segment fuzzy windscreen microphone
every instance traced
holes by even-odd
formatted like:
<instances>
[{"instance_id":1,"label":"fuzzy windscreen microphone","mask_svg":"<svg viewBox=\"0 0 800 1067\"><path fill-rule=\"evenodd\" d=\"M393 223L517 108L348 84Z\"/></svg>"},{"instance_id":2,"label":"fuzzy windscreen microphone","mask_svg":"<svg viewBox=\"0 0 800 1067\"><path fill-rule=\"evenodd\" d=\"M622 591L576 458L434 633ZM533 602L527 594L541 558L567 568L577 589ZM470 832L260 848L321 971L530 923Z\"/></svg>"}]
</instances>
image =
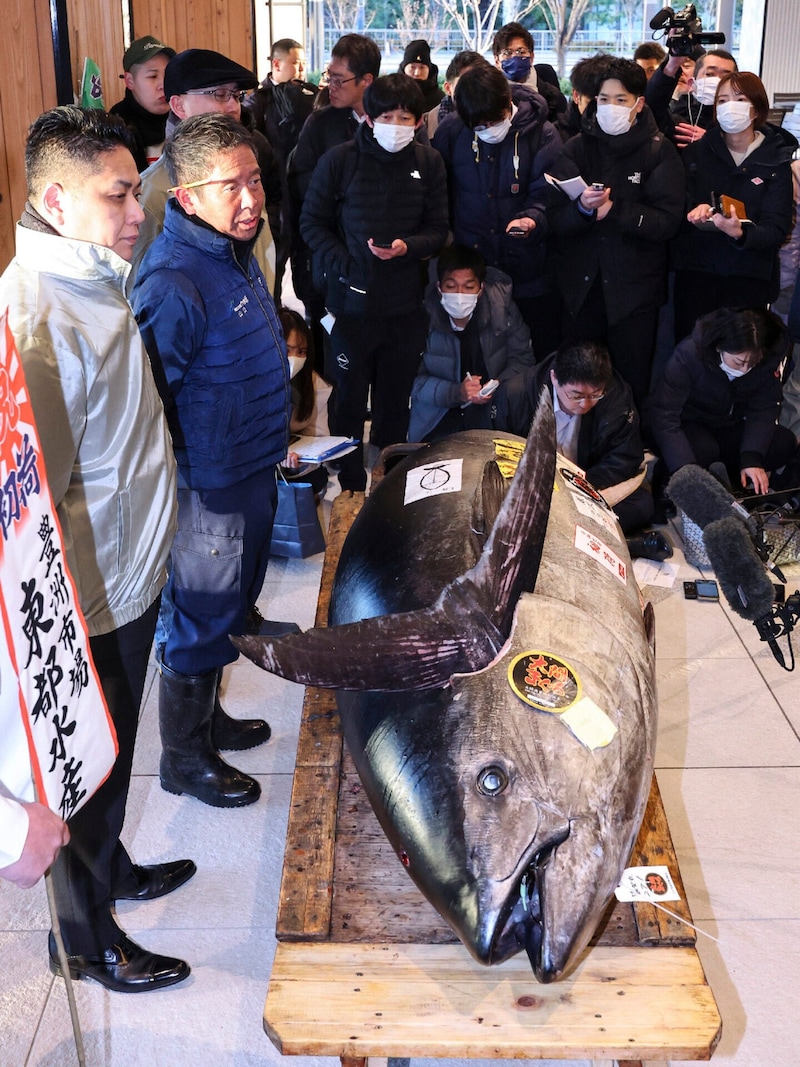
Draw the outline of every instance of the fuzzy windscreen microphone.
<instances>
[{"instance_id":1,"label":"fuzzy windscreen microphone","mask_svg":"<svg viewBox=\"0 0 800 1067\"><path fill-rule=\"evenodd\" d=\"M751 536L742 521L733 515L708 522L703 531L703 538L709 560L723 593L733 610L742 617L750 621L757 622L771 614L774 595L773 586L764 565L755 550Z\"/></svg>"},{"instance_id":2,"label":"fuzzy windscreen microphone","mask_svg":"<svg viewBox=\"0 0 800 1067\"><path fill-rule=\"evenodd\" d=\"M749 514L721 484L717 479L706 470L696 465L686 465L673 474L667 486L667 491L670 498L685 514L703 530L712 522L734 515L750 529L752 521Z\"/></svg>"}]
</instances>

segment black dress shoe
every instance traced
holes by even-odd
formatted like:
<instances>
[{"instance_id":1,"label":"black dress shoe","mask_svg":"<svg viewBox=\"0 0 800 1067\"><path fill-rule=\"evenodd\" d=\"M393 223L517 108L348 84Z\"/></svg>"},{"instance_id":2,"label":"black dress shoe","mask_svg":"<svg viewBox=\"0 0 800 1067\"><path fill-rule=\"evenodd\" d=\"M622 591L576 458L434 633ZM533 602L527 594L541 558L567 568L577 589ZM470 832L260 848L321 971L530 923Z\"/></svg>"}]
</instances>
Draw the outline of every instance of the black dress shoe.
<instances>
[{"instance_id":1,"label":"black dress shoe","mask_svg":"<svg viewBox=\"0 0 800 1067\"><path fill-rule=\"evenodd\" d=\"M128 890L123 889L114 893L113 900L136 900L141 901L152 900L168 894L185 883L195 874L197 869L195 864L190 858L161 864L133 865L133 876L136 884Z\"/></svg>"},{"instance_id":2,"label":"black dress shoe","mask_svg":"<svg viewBox=\"0 0 800 1067\"><path fill-rule=\"evenodd\" d=\"M88 978L97 982L112 991L132 993L151 991L181 982L190 975L190 967L182 960L148 952L123 933L117 943L105 950L101 956L71 955L67 957L70 975L73 980ZM63 977L52 932L49 938L50 969L55 976Z\"/></svg>"},{"instance_id":3,"label":"black dress shoe","mask_svg":"<svg viewBox=\"0 0 800 1067\"><path fill-rule=\"evenodd\" d=\"M292 634L300 633L300 627L294 622L270 620L264 618L257 607L253 606L246 616L244 632L248 635L278 638Z\"/></svg>"},{"instance_id":4,"label":"black dress shoe","mask_svg":"<svg viewBox=\"0 0 800 1067\"><path fill-rule=\"evenodd\" d=\"M644 558L660 562L670 558L673 554L673 547L668 537L663 532L652 530L644 530L641 535L625 538L631 558Z\"/></svg>"}]
</instances>

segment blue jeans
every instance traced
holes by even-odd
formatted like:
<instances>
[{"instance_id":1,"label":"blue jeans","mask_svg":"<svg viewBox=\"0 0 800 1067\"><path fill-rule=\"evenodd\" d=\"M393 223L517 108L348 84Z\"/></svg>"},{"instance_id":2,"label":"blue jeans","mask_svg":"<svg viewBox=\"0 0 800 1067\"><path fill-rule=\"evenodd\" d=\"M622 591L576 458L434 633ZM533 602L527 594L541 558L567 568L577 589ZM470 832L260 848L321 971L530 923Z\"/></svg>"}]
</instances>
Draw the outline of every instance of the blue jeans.
<instances>
[{"instance_id":1,"label":"blue jeans","mask_svg":"<svg viewBox=\"0 0 800 1067\"><path fill-rule=\"evenodd\" d=\"M159 650L163 645L163 660L170 669L182 675L199 675L215 670L235 660L238 654L227 635L243 633L245 618L260 593L267 568L277 495L274 465L233 486L211 490L178 489L178 526L171 554L169 578L162 599L156 643Z\"/></svg>"}]
</instances>

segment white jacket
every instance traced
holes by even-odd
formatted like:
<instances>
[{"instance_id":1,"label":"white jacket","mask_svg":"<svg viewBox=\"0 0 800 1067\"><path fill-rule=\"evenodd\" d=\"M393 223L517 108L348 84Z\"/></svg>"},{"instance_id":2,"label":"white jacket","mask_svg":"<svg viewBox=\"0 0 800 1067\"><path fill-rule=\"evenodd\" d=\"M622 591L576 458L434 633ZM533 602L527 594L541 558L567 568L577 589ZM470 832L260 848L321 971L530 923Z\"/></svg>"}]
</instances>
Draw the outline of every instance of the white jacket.
<instances>
[{"instance_id":1,"label":"white jacket","mask_svg":"<svg viewBox=\"0 0 800 1067\"><path fill-rule=\"evenodd\" d=\"M0 279L0 314L8 306L10 326L24 367L51 490L62 529L66 555L90 636L108 633L140 617L157 598L166 578L165 567L175 530L176 472L170 437L144 345L123 290L130 266L111 249L17 226L17 255Z\"/></svg>"}]
</instances>

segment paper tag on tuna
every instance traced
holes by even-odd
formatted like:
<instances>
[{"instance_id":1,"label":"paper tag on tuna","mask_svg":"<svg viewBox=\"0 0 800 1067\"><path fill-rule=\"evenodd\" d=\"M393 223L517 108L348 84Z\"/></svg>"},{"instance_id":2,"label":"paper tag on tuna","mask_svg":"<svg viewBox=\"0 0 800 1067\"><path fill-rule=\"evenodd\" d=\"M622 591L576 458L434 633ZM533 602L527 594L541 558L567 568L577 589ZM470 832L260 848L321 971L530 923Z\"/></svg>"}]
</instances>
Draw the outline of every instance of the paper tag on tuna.
<instances>
[{"instance_id":1,"label":"paper tag on tuna","mask_svg":"<svg viewBox=\"0 0 800 1067\"><path fill-rule=\"evenodd\" d=\"M604 509L599 507L593 500L581 497L577 494L573 494L573 501L578 511L585 516L592 519L605 528L607 532L620 541L622 536L618 521Z\"/></svg>"},{"instance_id":2,"label":"paper tag on tuna","mask_svg":"<svg viewBox=\"0 0 800 1067\"><path fill-rule=\"evenodd\" d=\"M613 574L623 585L627 585L627 564L607 545L588 530L576 523L575 536L575 547L594 559Z\"/></svg>"},{"instance_id":3,"label":"paper tag on tuna","mask_svg":"<svg viewBox=\"0 0 800 1067\"><path fill-rule=\"evenodd\" d=\"M617 732L617 727L604 711L588 697L584 697L561 715L562 721L566 723L577 739L589 749L595 749L605 747L610 744Z\"/></svg>"},{"instance_id":4,"label":"paper tag on tuna","mask_svg":"<svg viewBox=\"0 0 800 1067\"><path fill-rule=\"evenodd\" d=\"M619 886L615 891L616 899L622 902L639 901L653 903L681 900L667 866L640 866L624 869Z\"/></svg>"},{"instance_id":5,"label":"paper tag on tuna","mask_svg":"<svg viewBox=\"0 0 800 1067\"><path fill-rule=\"evenodd\" d=\"M453 493L461 491L463 459L459 458L434 462L409 470L406 476L404 503L406 505L421 499L448 493Z\"/></svg>"}]
</instances>

